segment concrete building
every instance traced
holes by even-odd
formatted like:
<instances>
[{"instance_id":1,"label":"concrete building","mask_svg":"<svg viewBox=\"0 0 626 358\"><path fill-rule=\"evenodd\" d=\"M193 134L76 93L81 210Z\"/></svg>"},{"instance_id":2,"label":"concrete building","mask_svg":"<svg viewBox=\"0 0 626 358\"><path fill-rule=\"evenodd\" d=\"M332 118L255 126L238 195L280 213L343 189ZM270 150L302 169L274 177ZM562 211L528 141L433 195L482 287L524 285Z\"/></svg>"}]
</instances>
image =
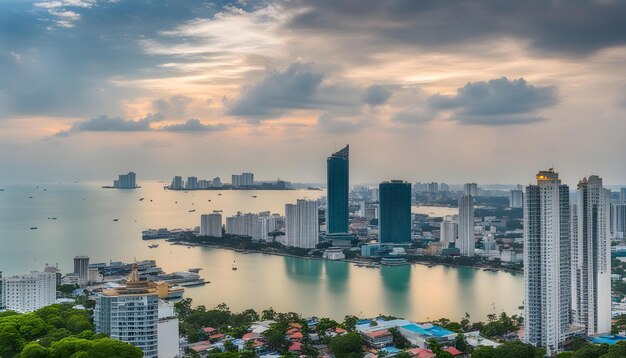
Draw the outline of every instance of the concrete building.
<instances>
[{"instance_id":1,"label":"concrete building","mask_svg":"<svg viewBox=\"0 0 626 358\"><path fill-rule=\"evenodd\" d=\"M87 285L89 278L88 272L89 268L89 256L75 256L74 259L74 269L73 273L78 274L78 285Z\"/></svg>"},{"instance_id":2,"label":"concrete building","mask_svg":"<svg viewBox=\"0 0 626 358\"><path fill-rule=\"evenodd\" d=\"M460 249L461 255L466 256L474 256L475 248L474 225L474 210L473 195L465 195L458 199L459 212L458 217L458 237L456 246Z\"/></svg>"},{"instance_id":3,"label":"concrete building","mask_svg":"<svg viewBox=\"0 0 626 358\"><path fill-rule=\"evenodd\" d=\"M0 289L3 299L0 299L0 304L7 310L11 310L22 313L34 311L38 309L55 303L56 297L56 274L49 272L41 272L33 271L29 274L0 278Z\"/></svg>"},{"instance_id":4,"label":"concrete building","mask_svg":"<svg viewBox=\"0 0 626 358\"><path fill-rule=\"evenodd\" d=\"M242 173L241 176L241 186L248 187L250 187L254 185L254 174L252 173Z\"/></svg>"},{"instance_id":5,"label":"concrete building","mask_svg":"<svg viewBox=\"0 0 626 358\"><path fill-rule=\"evenodd\" d=\"M170 186L171 189L174 189L178 190L183 189L183 181L181 176L175 176L172 181L171 185Z\"/></svg>"},{"instance_id":6,"label":"concrete building","mask_svg":"<svg viewBox=\"0 0 626 358\"><path fill-rule=\"evenodd\" d=\"M467 183L465 184L464 185L464 195L467 196L473 196L473 197L478 195L478 188L477 183Z\"/></svg>"},{"instance_id":7,"label":"concrete building","mask_svg":"<svg viewBox=\"0 0 626 358\"><path fill-rule=\"evenodd\" d=\"M544 171L540 171L536 176L537 184L526 186L524 206L524 275L525 293L524 316L524 340L528 343L545 348L548 356L561 351L569 328L571 306L570 229L569 187L561 183L558 174L552 169Z\"/></svg>"},{"instance_id":8,"label":"concrete building","mask_svg":"<svg viewBox=\"0 0 626 358\"><path fill-rule=\"evenodd\" d=\"M146 357L159 357L158 346L158 294L154 283L140 280L136 264L134 264L126 286L104 289L96 298L96 305L94 311L94 324L96 333L104 333L114 339L129 343L141 349Z\"/></svg>"},{"instance_id":9,"label":"concrete building","mask_svg":"<svg viewBox=\"0 0 626 358\"><path fill-rule=\"evenodd\" d=\"M157 326L158 336L158 358L174 358L180 356L179 337L179 321L174 312L174 304L168 301L160 300L158 304L158 322Z\"/></svg>"},{"instance_id":10,"label":"concrete building","mask_svg":"<svg viewBox=\"0 0 626 358\"><path fill-rule=\"evenodd\" d=\"M130 189L137 188L136 179L136 174L133 172L128 172L128 173L124 175L124 174L119 175L117 180L114 180L113 188L127 189Z\"/></svg>"},{"instance_id":11,"label":"concrete building","mask_svg":"<svg viewBox=\"0 0 626 358\"><path fill-rule=\"evenodd\" d=\"M407 244L411 242L411 184L400 180L393 180L389 182L384 182L379 185L379 191L380 199L379 206L380 210L379 227L379 243Z\"/></svg>"},{"instance_id":12,"label":"concrete building","mask_svg":"<svg viewBox=\"0 0 626 358\"><path fill-rule=\"evenodd\" d=\"M318 205L316 201L306 200L297 200L296 204L285 204L286 222L286 245L289 246L304 248L315 248L319 241L319 232Z\"/></svg>"},{"instance_id":13,"label":"concrete building","mask_svg":"<svg viewBox=\"0 0 626 358\"><path fill-rule=\"evenodd\" d=\"M626 203L615 203L611 205L611 217L610 221L612 238L615 239L622 239L625 237L626 229Z\"/></svg>"},{"instance_id":14,"label":"concrete building","mask_svg":"<svg viewBox=\"0 0 626 358\"><path fill-rule=\"evenodd\" d=\"M2 271L0 271L0 311L4 310L5 308L5 300L3 292L3 286Z\"/></svg>"},{"instance_id":15,"label":"concrete building","mask_svg":"<svg viewBox=\"0 0 626 358\"><path fill-rule=\"evenodd\" d=\"M210 214L205 214L201 215L200 235L204 236L221 237L222 235L222 215L219 213L212 213Z\"/></svg>"},{"instance_id":16,"label":"concrete building","mask_svg":"<svg viewBox=\"0 0 626 358\"><path fill-rule=\"evenodd\" d=\"M326 230L327 234L343 234L348 233L349 219L349 204L348 200L349 192L349 144L347 146L327 158L327 199L326 222Z\"/></svg>"},{"instance_id":17,"label":"concrete building","mask_svg":"<svg viewBox=\"0 0 626 358\"><path fill-rule=\"evenodd\" d=\"M509 207L512 208L522 208L523 206L523 192L524 191L515 189L516 190L510 190L509 197Z\"/></svg>"},{"instance_id":18,"label":"concrete building","mask_svg":"<svg viewBox=\"0 0 626 358\"><path fill-rule=\"evenodd\" d=\"M619 199L620 197L620 202L625 203L626 203L626 188L620 188L620 194Z\"/></svg>"},{"instance_id":19,"label":"concrete building","mask_svg":"<svg viewBox=\"0 0 626 358\"><path fill-rule=\"evenodd\" d=\"M572 311L573 323L585 327L587 335L610 333L611 329L611 258L610 211L610 190L603 188L602 179L594 175L580 181L578 185L576 205L572 205L572 225L571 234L572 256L571 260L572 272Z\"/></svg>"},{"instance_id":20,"label":"concrete building","mask_svg":"<svg viewBox=\"0 0 626 358\"><path fill-rule=\"evenodd\" d=\"M440 241L444 244L446 248L452 244L456 243L457 238L458 234L458 224L453 221L452 217L446 216L440 224Z\"/></svg>"},{"instance_id":21,"label":"concrete building","mask_svg":"<svg viewBox=\"0 0 626 358\"><path fill-rule=\"evenodd\" d=\"M241 175L233 174L231 177L231 186L237 188L242 186L242 180Z\"/></svg>"},{"instance_id":22,"label":"concrete building","mask_svg":"<svg viewBox=\"0 0 626 358\"><path fill-rule=\"evenodd\" d=\"M191 190L195 190L199 188L198 185L198 178L194 176L189 176L186 183L186 189Z\"/></svg>"}]
</instances>

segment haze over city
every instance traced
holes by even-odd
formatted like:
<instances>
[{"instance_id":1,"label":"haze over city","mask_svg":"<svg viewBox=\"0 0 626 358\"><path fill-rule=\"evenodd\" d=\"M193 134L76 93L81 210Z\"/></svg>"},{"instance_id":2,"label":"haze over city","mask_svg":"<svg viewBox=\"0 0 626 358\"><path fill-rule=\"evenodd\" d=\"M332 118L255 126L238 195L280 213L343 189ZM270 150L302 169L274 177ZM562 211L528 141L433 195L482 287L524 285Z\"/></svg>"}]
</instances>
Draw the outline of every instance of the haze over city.
<instances>
[{"instance_id":1,"label":"haze over city","mask_svg":"<svg viewBox=\"0 0 626 358\"><path fill-rule=\"evenodd\" d=\"M572 183L593 172L603 177L606 184L623 184L626 168L623 158L626 129L626 22L622 21L626 8L624 1L550 2L313 1L161 1L58 0L52 1L1 1L0 8L0 148L0 182L109 181L114 173L135 170L142 179L169 179L177 173L224 177L249 169L260 179L273 180L279 177L294 182L325 182L323 157L349 143L352 149L351 183L375 183L392 178L428 181L529 184L538 168L556 167L565 181Z\"/></svg>"}]
</instances>

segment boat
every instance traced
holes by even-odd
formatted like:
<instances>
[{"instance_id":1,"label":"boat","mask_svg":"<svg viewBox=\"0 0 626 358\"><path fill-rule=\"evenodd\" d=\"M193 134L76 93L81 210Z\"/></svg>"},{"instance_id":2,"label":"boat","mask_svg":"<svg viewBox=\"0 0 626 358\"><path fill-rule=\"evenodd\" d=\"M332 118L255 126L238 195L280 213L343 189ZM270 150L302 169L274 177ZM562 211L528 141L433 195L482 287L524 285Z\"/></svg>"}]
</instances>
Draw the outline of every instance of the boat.
<instances>
[{"instance_id":1,"label":"boat","mask_svg":"<svg viewBox=\"0 0 626 358\"><path fill-rule=\"evenodd\" d=\"M232 269L234 271L238 269L236 265L236 262L234 261L233 260Z\"/></svg>"},{"instance_id":2,"label":"boat","mask_svg":"<svg viewBox=\"0 0 626 358\"><path fill-rule=\"evenodd\" d=\"M224 211L221 210L213 210L214 213L220 213Z\"/></svg>"},{"instance_id":3,"label":"boat","mask_svg":"<svg viewBox=\"0 0 626 358\"><path fill-rule=\"evenodd\" d=\"M222 194L220 193L218 193L218 196L222 196Z\"/></svg>"},{"instance_id":4,"label":"boat","mask_svg":"<svg viewBox=\"0 0 626 358\"><path fill-rule=\"evenodd\" d=\"M200 279L198 280L182 283L181 282L180 286L185 287L191 287L204 285L207 283L204 279Z\"/></svg>"},{"instance_id":5,"label":"boat","mask_svg":"<svg viewBox=\"0 0 626 358\"><path fill-rule=\"evenodd\" d=\"M4 191L4 189L0 189L0 191Z\"/></svg>"},{"instance_id":6,"label":"boat","mask_svg":"<svg viewBox=\"0 0 626 358\"><path fill-rule=\"evenodd\" d=\"M32 199L34 197L30 196L29 195L29 199Z\"/></svg>"},{"instance_id":7,"label":"boat","mask_svg":"<svg viewBox=\"0 0 626 358\"><path fill-rule=\"evenodd\" d=\"M38 227L30 227L30 230L34 230L38 229Z\"/></svg>"},{"instance_id":8,"label":"boat","mask_svg":"<svg viewBox=\"0 0 626 358\"><path fill-rule=\"evenodd\" d=\"M208 202L211 202L211 199L208 199Z\"/></svg>"},{"instance_id":9,"label":"boat","mask_svg":"<svg viewBox=\"0 0 626 358\"><path fill-rule=\"evenodd\" d=\"M188 211L190 212L194 212L197 210L193 209L191 210Z\"/></svg>"},{"instance_id":10,"label":"boat","mask_svg":"<svg viewBox=\"0 0 626 358\"><path fill-rule=\"evenodd\" d=\"M145 199L143 197L139 199L139 201L143 201Z\"/></svg>"},{"instance_id":11,"label":"boat","mask_svg":"<svg viewBox=\"0 0 626 358\"><path fill-rule=\"evenodd\" d=\"M155 248L159 247L159 244L152 244L147 246L150 248Z\"/></svg>"},{"instance_id":12,"label":"boat","mask_svg":"<svg viewBox=\"0 0 626 358\"><path fill-rule=\"evenodd\" d=\"M197 273L203 269L201 268L190 268L189 267L188 272Z\"/></svg>"},{"instance_id":13,"label":"boat","mask_svg":"<svg viewBox=\"0 0 626 358\"><path fill-rule=\"evenodd\" d=\"M120 219L114 218L116 219L113 219L114 222L116 222Z\"/></svg>"},{"instance_id":14,"label":"boat","mask_svg":"<svg viewBox=\"0 0 626 358\"><path fill-rule=\"evenodd\" d=\"M257 198L257 195L252 195L252 198Z\"/></svg>"}]
</instances>

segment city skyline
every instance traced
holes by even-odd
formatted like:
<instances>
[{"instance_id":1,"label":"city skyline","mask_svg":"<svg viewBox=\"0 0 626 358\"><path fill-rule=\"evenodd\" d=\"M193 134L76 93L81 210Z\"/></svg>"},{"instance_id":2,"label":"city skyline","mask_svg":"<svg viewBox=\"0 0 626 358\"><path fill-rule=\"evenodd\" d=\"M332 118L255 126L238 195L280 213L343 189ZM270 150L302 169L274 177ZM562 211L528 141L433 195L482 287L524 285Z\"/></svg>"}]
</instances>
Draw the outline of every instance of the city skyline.
<instances>
[{"instance_id":1,"label":"city skyline","mask_svg":"<svg viewBox=\"0 0 626 358\"><path fill-rule=\"evenodd\" d=\"M625 48L623 21L614 15L625 11L623 2L593 2L541 4L518 3L499 7L485 1L440 3L427 6L400 2L338 5L333 2L221 2L207 6L199 1L170 2L84 0L80 1L4 1L0 6L4 27L0 28L0 74L8 80L0 95L0 165L15 169L1 173L0 182L41 181L107 180L112 173L133 169L145 179L165 179L173 173L190 172L201 159L204 168L218 167L220 177L248 169L263 178L275 179L277 172L294 182L323 182L325 168L316 159L338 148L339 143L351 143L354 152L352 181L377 183L387 179L385 173L410 182L425 175L417 166L398 165L419 158L420 168L428 168L427 180L456 182L525 183L536 168L554 166L567 175L562 179L572 183L588 173L600 174L607 184L623 184L626 166L619 158L624 148L626 85L621 75ZM293 170L289 173L280 173L286 162ZM588 163L584 174L578 166L581 161ZM544 143L550 143L550 154L543 152ZM506 165L508 170L494 170L495 165ZM441 27L453 20L458 26ZM260 164L259 157L273 158ZM207 153L199 158L189 153Z\"/></svg>"}]
</instances>

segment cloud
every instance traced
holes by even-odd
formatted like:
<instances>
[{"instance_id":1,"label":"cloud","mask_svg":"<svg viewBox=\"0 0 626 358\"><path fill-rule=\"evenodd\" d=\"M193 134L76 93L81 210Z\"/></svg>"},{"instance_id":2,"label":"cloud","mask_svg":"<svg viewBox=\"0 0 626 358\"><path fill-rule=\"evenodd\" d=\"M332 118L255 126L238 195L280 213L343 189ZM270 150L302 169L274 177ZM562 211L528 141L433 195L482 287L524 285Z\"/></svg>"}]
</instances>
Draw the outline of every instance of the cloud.
<instances>
[{"instance_id":1,"label":"cloud","mask_svg":"<svg viewBox=\"0 0 626 358\"><path fill-rule=\"evenodd\" d=\"M392 116L391 119L394 122L405 124L422 124L431 121L435 116L437 114L426 110L412 108L397 113Z\"/></svg>"},{"instance_id":2,"label":"cloud","mask_svg":"<svg viewBox=\"0 0 626 358\"><path fill-rule=\"evenodd\" d=\"M334 116L330 113L324 113L318 117L317 125L318 129L322 132L329 133L339 133L339 134L356 132L370 125L370 121L368 118L354 119L338 118Z\"/></svg>"},{"instance_id":3,"label":"cloud","mask_svg":"<svg viewBox=\"0 0 626 358\"><path fill-rule=\"evenodd\" d=\"M322 73L312 72L312 66L308 64L293 63L284 71L272 71L264 80L244 90L240 98L233 102L227 112L228 115L250 118L254 121L282 116L286 110L308 108L312 108L315 97L324 77Z\"/></svg>"},{"instance_id":4,"label":"cloud","mask_svg":"<svg viewBox=\"0 0 626 358\"><path fill-rule=\"evenodd\" d=\"M155 111L169 117L178 117L182 116L186 113L188 105L192 102L191 98L181 95L176 95L166 99L159 99L152 102L152 106Z\"/></svg>"},{"instance_id":5,"label":"cloud","mask_svg":"<svg viewBox=\"0 0 626 358\"><path fill-rule=\"evenodd\" d=\"M543 120L543 116L529 115L540 109L558 104L558 100L556 87L550 86L545 87L530 85L522 78L513 81L503 77L495 80L466 83L464 87L457 89L456 94L448 96L437 94L430 97L429 104L432 109L439 110L453 110L453 119L465 124L500 125L531 123Z\"/></svg>"},{"instance_id":6,"label":"cloud","mask_svg":"<svg viewBox=\"0 0 626 358\"><path fill-rule=\"evenodd\" d=\"M349 1L321 0L313 2L301 0L296 0L286 3L297 13L287 25L290 30L322 33L357 39L364 39L368 42L389 45L417 46L423 48L445 48L454 51L462 45L501 38L512 38L524 40L532 48L542 52L579 56L583 56L605 48L626 45L626 22L622 20L626 9L626 1L597 1L593 0L571 1L543 1L539 0L502 2L486 0L470 1L411 1L399 0L381 1L377 0Z\"/></svg>"},{"instance_id":7,"label":"cloud","mask_svg":"<svg viewBox=\"0 0 626 358\"><path fill-rule=\"evenodd\" d=\"M149 114L143 118L138 120L131 120L118 117L110 117L103 115L73 124L68 130L58 132L55 136L62 137L69 137L72 133L83 132L129 132L146 131L151 130L151 124L163 120L163 116L158 113L154 114Z\"/></svg>"},{"instance_id":8,"label":"cloud","mask_svg":"<svg viewBox=\"0 0 626 358\"><path fill-rule=\"evenodd\" d=\"M393 93L384 86L380 85L372 85L365 90L364 98L364 102L371 106L378 106L386 103L392 95Z\"/></svg>"},{"instance_id":9,"label":"cloud","mask_svg":"<svg viewBox=\"0 0 626 358\"><path fill-rule=\"evenodd\" d=\"M163 131L174 132L209 132L225 130L226 126L222 124L213 125L209 124L205 124L201 123L198 119L190 119L185 122L186 123L169 125L161 127L157 130Z\"/></svg>"}]
</instances>

